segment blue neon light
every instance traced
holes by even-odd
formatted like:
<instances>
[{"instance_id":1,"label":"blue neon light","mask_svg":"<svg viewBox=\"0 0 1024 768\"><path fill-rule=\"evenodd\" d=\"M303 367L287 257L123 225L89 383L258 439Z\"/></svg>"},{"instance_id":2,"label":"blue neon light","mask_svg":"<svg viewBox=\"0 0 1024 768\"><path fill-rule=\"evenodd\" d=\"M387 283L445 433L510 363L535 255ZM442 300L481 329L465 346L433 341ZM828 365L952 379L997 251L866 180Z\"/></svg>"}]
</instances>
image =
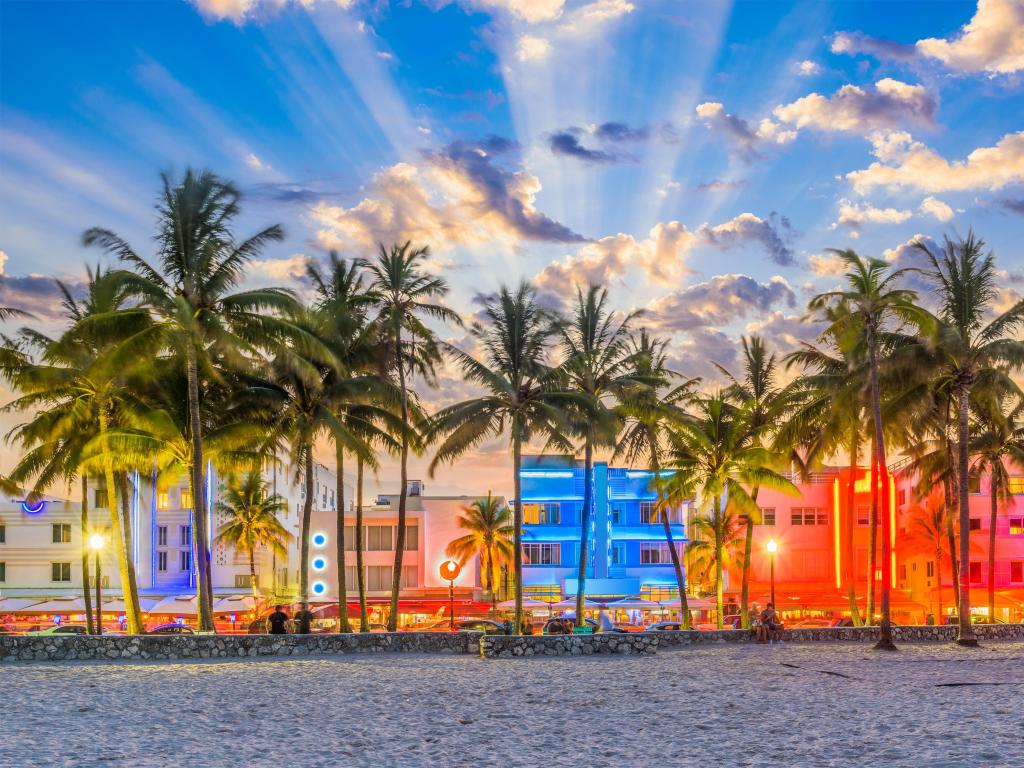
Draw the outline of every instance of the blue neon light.
<instances>
[{"instance_id":1,"label":"blue neon light","mask_svg":"<svg viewBox=\"0 0 1024 768\"><path fill-rule=\"evenodd\" d=\"M44 500L39 500L34 507L26 501L21 502L21 508L25 513L34 515L42 513L45 510L47 502Z\"/></svg>"},{"instance_id":2,"label":"blue neon light","mask_svg":"<svg viewBox=\"0 0 1024 768\"><path fill-rule=\"evenodd\" d=\"M324 582L317 581L312 585L312 589L313 593L317 595L321 595L325 593L327 588Z\"/></svg>"},{"instance_id":3,"label":"blue neon light","mask_svg":"<svg viewBox=\"0 0 1024 768\"><path fill-rule=\"evenodd\" d=\"M322 547L326 545L327 541L327 534L320 532L318 532L313 535L312 540L313 545L317 547Z\"/></svg>"},{"instance_id":4,"label":"blue neon light","mask_svg":"<svg viewBox=\"0 0 1024 768\"><path fill-rule=\"evenodd\" d=\"M327 566L327 562L325 558L321 557L317 557L313 559L312 564L313 569L317 571L323 571Z\"/></svg>"}]
</instances>

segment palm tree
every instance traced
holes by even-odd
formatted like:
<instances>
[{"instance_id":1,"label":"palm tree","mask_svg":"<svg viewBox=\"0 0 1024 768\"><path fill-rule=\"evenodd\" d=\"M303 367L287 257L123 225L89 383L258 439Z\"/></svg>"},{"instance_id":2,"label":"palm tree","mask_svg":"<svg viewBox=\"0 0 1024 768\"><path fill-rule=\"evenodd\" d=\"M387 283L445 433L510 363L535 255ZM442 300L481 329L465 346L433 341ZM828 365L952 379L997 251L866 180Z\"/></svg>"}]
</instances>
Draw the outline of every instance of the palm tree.
<instances>
[{"instance_id":1,"label":"palm tree","mask_svg":"<svg viewBox=\"0 0 1024 768\"><path fill-rule=\"evenodd\" d=\"M942 563L947 529L947 514L948 510L945 500L939 492L931 492L919 503L910 508L909 533L932 552L938 596L937 603L937 614L940 622L943 613ZM950 552L951 561L954 553Z\"/></svg>"},{"instance_id":2,"label":"palm tree","mask_svg":"<svg viewBox=\"0 0 1024 768\"><path fill-rule=\"evenodd\" d=\"M79 304L63 286L65 314L72 324L55 340L28 328L21 331L23 349L7 348L1 371L20 396L5 407L6 411L34 413L31 420L16 427L9 436L28 450L10 475L16 482L35 477L35 488L42 489L57 479L92 473L102 476L107 492L114 557L118 567L129 633L141 633L142 629L134 567L129 558L130 518L124 520L117 508L115 475L120 459L111 440L111 431L136 399L127 384L127 373L146 358L136 340L149 324L146 314L124 308L127 295L107 273L89 270L87 298Z\"/></svg>"},{"instance_id":3,"label":"palm tree","mask_svg":"<svg viewBox=\"0 0 1024 768\"><path fill-rule=\"evenodd\" d=\"M877 649L896 649L892 640L890 603L892 574L892 525L889 506L889 486L879 384L879 353L882 337L891 321L923 327L928 327L928 314L914 304L917 297L915 292L893 286L908 270L891 270L887 261L861 257L852 250L831 250L833 252L847 267L846 280L849 290L825 292L816 296L809 302L812 311L838 306L845 310L834 319L829 329L840 332L851 325L862 330L869 363L871 409L874 431L874 455L872 463L872 492L877 493L876 472L885 491L881 494L882 540L881 629Z\"/></svg>"},{"instance_id":4,"label":"palm tree","mask_svg":"<svg viewBox=\"0 0 1024 768\"><path fill-rule=\"evenodd\" d=\"M688 568L695 582L705 584L714 583L716 594L721 591L719 581L722 577L722 571L737 564L744 568L745 530L744 515L736 513L732 507L727 505L719 520L705 512L694 517L693 524L696 534L693 540L687 544Z\"/></svg>"},{"instance_id":5,"label":"palm tree","mask_svg":"<svg viewBox=\"0 0 1024 768\"><path fill-rule=\"evenodd\" d=\"M732 401L747 408L750 414L750 427L759 433L763 442L769 439L768 431L774 431L788 409L785 393L776 385L776 372L778 361L775 353L769 351L763 339L759 336L742 337L744 370L741 377L737 378L721 365L715 365L732 383L724 394ZM744 517L745 531L742 564L741 593L740 603L742 628L749 629L749 584L754 528L761 520L760 508L755 512ZM756 503L760 486L754 485L751 489L751 498ZM786 455L793 452L785 450Z\"/></svg>"},{"instance_id":6,"label":"palm tree","mask_svg":"<svg viewBox=\"0 0 1024 768\"><path fill-rule=\"evenodd\" d=\"M258 581L255 562L255 553L260 546L265 547L284 559L287 555L287 546L294 537L281 523L277 516L288 509L288 501L277 494L268 495L266 483L259 472L249 472L239 481L233 478L229 482L223 498L216 503L216 510L227 518L217 532L216 540L220 543L229 545L247 556L254 600L259 601Z\"/></svg>"},{"instance_id":7,"label":"palm tree","mask_svg":"<svg viewBox=\"0 0 1024 768\"><path fill-rule=\"evenodd\" d=\"M477 499L463 509L463 513L456 520L458 526L468 532L464 535L449 542L446 548L446 555L457 558L461 566L476 556L480 558L481 583L484 590L490 592L493 616L496 611L498 581L502 567L508 566L514 560L513 545L514 527L512 523L512 512L502 499L494 497L489 490L487 497Z\"/></svg>"},{"instance_id":8,"label":"palm tree","mask_svg":"<svg viewBox=\"0 0 1024 768\"><path fill-rule=\"evenodd\" d=\"M768 466L772 455L760 442L761 431L753 428L751 411L747 406L732 407L721 392L711 396L697 398L697 412L676 424L672 434L671 465L677 472L667 481L669 498L684 499L696 492L703 505L712 504L707 516L715 549L715 570L717 617L718 628L722 628L723 596L723 573L729 517L728 510L747 515L756 514L757 506L746 488L765 487L799 495L793 484Z\"/></svg>"},{"instance_id":9,"label":"palm tree","mask_svg":"<svg viewBox=\"0 0 1024 768\"><path fill-rule=\"evenodd\" d=\"M932 268L929 274L937 289L939 306L938 348L942 357L942 366L957 404L958 424L957 432L960 530L959 617L958 644L973 647L977 642L970 620L969 547L969 493L969 408L972 389L977 383L994 388L996 382L1007 378L1007 371L1024 367L1024 343L1016 332L1024 322L1024 298L993 319L985 322L997 293L998 279L994 257L991 252L985 253L985 242L970 231L967 237L954 241L947 237L941 250L935 253L922 241L916 245L926 256Z\"/></svg>"},{"instance_id":10,"label":"palm tree","mask_svg":"<svg viewBox=\"0 0 1024 768\"><path fill-rule=\"evenodd\" d=\"M684 407L692 398L699 379L677 381L680 377L668 368L666 350L668 342L663 339L652 339L644 328L631 341L630 357L634 368L634 378L647 384L632 387L616 407L625 424L612 459L624 457L631 466L645 459L652 474L652 482L656 495L656 508L660 510L660 516L676 576L680 605L680 620L683 629L691 629L691 617L687 600L687 581L684 571L685 563L674 542L669 516L670 506L664 491L662 461L668 448L668 434L674 422L685 417Z\"/></svg>"},{"instance_id":11,"label":"palm tree","mask_svg":"<svg viewBox=\"0 0 1024 768\"><path fill-rule=\"evenodd\" d=\"M461 318L453 310L436 303L448 293L448 285L442 278L430 276L423 271L423 263L429 255L428 247L415 248L408 242L386 249L381 243L376 260L366 266L371 278L371 289L375 293L380 310L381 331L390 346L391 368L397 376L400 393L400 411L403 427L400 438L400 485L396 542L388 630L397 630L399 589L401 584L401 569L405 547L408 486L408 460L411 431L408 378L415 370L429 378L435 365L440 359L434 334L423 322L422 317L461 325Z\"/></svg>"},{"instance_id":12,"label":"palm tree","mask_svg":"<svg viewBox=\"0 0 1024 768\"><path fill-rule=\"evenodd\" d=\"M639 313L633 312L616 319L607 306L607 290L591 284L585 294L577 287L577 303L569 319L561 328L564 361L562 366L567 388L583 396L582 406L573 416L575 431L582 436L584 460L584 495L581 519L576 606L576 621L578 626L585 626L584 610L590 522L593 504L593 456L595 447L614 446L619 425L616 412L606 404L608 398L620 400L628 389L636 384L628 344L628 325Z\"/></svg>"},{"instance_id":13,"label":"palm tree","mask_svg":"<svg viewBox=\"0 0 1024 768\"><path fill-rule=\"evenodd\" d=\"M158 208L157 263L155 267L137 254L125 240L108 229L92 228L82 237L85 245L97 245L130 265L134 271L118 273L122 284L142 301L156 322L143 332L148 350L170 349L184 363L187 379L189 427L193 458L189 480L195 508L194 516L199 629L213 632L211 580L205 493L201 405L207 386L220 375L215 359L244 367L250 354L279 334L279 323L273 314L294 307L294 298L283 290L270 288L230 293L244 277L244 268L269 243L284 238L281 227L273 225L240 242L235 239L232 226L240 211L240 194L234 186L209 172L188 170L180 181L174 181L166 174L162 174L162 192Z\"/></svg>"},{"instance_id":14,"label":"palm tree","mask_svg":"<svg viewBox=\"0 0 1024 768\"><path fill-rule=\"evenodd\" d=\"M522 446L535 438L543 438L547 444L567 453L573 449L566 435L569 429L565 410L579 404L580 399L576 394L559 390L558 371L545 363L545 350L557 331L555 318L537 305L535 288L524 282L513 291L503 286L497 295L479 297L487 325L475 323L469 331L483 349L484 363L453 347L449 350L463 371L463 377L485 389L485 395L443 408L428 424L428 439L441 441L429 468L431 476L439 465L453 462L486 440L503 434L508 426L513 457L514 517L515 628L522 631L522 523L521 482Z\"/></svg>"},{"instance_id":15,"label":"palm tree","mask_svg":"<svg viewBox=\"0 0 1024 768\"><path fill-rule=\"evenodd\" d=\"M995 397L980 404L976 434L971 442L971 452L975 457L972 469L976 477L988 472L990 483L990 516L988 558L988 616L992 619L995 615L995 561L996 527L999 507L1012 502L1007 463L1024 466L1024 396L1012 408L1006 408L1002 402L1005 398Z\"/></svg>"}]
</instances>

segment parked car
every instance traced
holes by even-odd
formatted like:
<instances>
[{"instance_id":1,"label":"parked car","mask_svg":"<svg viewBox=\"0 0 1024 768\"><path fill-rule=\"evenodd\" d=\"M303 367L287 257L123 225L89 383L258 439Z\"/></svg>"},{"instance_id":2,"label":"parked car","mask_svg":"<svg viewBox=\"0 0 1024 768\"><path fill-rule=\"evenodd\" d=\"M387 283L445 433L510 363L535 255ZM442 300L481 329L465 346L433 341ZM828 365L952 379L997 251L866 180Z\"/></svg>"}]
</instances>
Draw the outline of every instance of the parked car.
<instances>
[{"instance_id":1,"label":"parked car","mask_svg":"<svg viewBox=\"0 0 1024 768\"><path fill-rule=\"evenodd\" d=\"M819 618L806 618L797 621L789 627L792 628L828 628L833 626L833 619Z\"/></svg>"},{"instance_id":2,"label":"parked car","mask_svg":"<svg viewBox=\"0 0 1024 768\"><path fill-rule=\"evenodd\" d=\"M648 626L645 631L677 631L681 629L681 626L679 622L657 622Z\"/></svg>"},{"instance_id":3,"label":"parked car","mask_svg":"<svg viewBox=\"0 0 1024 768\"><path fill-rule=\"evenodd\" d=\"M152 628L146 633L152 635L194 635L195 631L191 627L174 623L167 623Z\"/></svg>"},{"instance_id":4,"label":"parked car","mask_svg":"<svg viewBox=\"0 0 1024 768\"><path fill-rule=\"evenodd\" d=\"M87 628L82 625L55 625L44 629L28 632L27 634L33 636L58 635L83 635L87 634Z\"/></svg>"},{"instance_id":5,"label":"parked car","mask_svg":"<svg viewBox=\"0 0 1024 768\"><path fill-rule=\"evenodd\" d=\"M550 618L545 621L542 627L541 634L545 635L562 634L570 634L575 623L575 619L571 618ZM598 622L590 618L585 618L586 625L590 627L595 634L603 631L607 632L624 633L627 631L617 626L610 630L601 630Z\"/></svg>"},{"instance_id":6,"label":"parked car","mask_svg":"<svg viewBox=\"0 0 1024 768\"><path fill-rule=\"evenodd\" d=\"M455 628L459 631L480 631L490 635L504 635L508 633L504 624L488 619L457 619L455 622Z\"/></svg>"}]
</instances>

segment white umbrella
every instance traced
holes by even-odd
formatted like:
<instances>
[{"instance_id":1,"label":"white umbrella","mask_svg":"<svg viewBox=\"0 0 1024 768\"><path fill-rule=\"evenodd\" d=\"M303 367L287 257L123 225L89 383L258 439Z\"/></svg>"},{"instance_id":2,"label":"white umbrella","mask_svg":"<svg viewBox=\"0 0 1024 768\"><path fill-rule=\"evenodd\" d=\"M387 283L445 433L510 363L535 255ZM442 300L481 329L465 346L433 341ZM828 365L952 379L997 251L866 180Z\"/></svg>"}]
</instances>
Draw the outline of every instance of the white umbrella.
<instances>
[{"instance_id":1,"label":"white umbrella","mask_svg":"<svg viewBox=\"0 0 1024 768\"><path fill-rule=\"evenodd\" d=\"M0 615L12 614L20 612L36 604L41 602L39 598L0 597Z\"/></svg>"},{"instance_id":2,"label":"white umbrella","mask_svg":"<svg viewBox=\"0 0 1024 768\"><path fill-rule=\"evenodd\" d=\"M123 613L127 610L123 599L119 597L103 602L103 613ZM139 598L139 606L142 613L149 613L151 608L157 603L157 600L150 598Z\"/></svg>"},{"instance_id":3,"label":"white umbrella","mask_svg":"<svg viewBox=\"0 0 1024 768\"><path fill-rule=\"evenodd\" d=\"M550 605L551 608L558 609L576 609L576 597L568 597L560 601ZM584 610L597 610L603 607L602 604L596 602L585 598L584 603Z\"/></svg>"},{"instance_id":4,"label":"white umbrella","mask_svg":"<svg viewBox=\"0 0 1024 768\"><path fill-rule=\"evenodd\" d=\"M550 610L552 604L545 601L538 600L531 598L524 598L522 601L522 607L525 609L546 609ZM503 609L515 609L515 600L507 600L497 604L497 607Z\"/></svg>"},{"instance_id":5,"label":"white umbrella","mask_svg":"<svg viewBox=\"0 0 1024 768\"><path fill-rule=\"evenodd\" d=\"M80 597L57 597L41 602L20 610L27 613L80 614L85 612L84 600Z\"/></svg>"},{"instance_id":6,"label":"white umbrella","mask_svg":"<svg viewBox=\"0 0 1024 768\"><path fill-rule=\"evenodd\" d=\"M653 610L661 607L660 603L651 601L637 597L628 597L606 604L606 609L614 609L631 610L635 609L648 610Z\"/></svg>"},{"instance_id":7,"label":"white umbrella","mask_svg":"<svg viewBox=\"0 0 1024 768\"><path fill-rule=\"evenodd\" d=\"M185 595L176 597L170 596L158 602L149 609L148 613L153 614L180 616L188 615L193 616L197 614L196 597L194 596Z\"/></svg>"},{"instance_id":8,"label":"white umbrella","mask_svg":"<svg viewBox=\"0 0 1024 768\"><path fill-rule=\"evenodd\" d=\"M213 608L213 613L242 613L254 610L256 603L255 598L250 595L233 595L222 598L214 603Z\"/></svg>"}]
</instances>

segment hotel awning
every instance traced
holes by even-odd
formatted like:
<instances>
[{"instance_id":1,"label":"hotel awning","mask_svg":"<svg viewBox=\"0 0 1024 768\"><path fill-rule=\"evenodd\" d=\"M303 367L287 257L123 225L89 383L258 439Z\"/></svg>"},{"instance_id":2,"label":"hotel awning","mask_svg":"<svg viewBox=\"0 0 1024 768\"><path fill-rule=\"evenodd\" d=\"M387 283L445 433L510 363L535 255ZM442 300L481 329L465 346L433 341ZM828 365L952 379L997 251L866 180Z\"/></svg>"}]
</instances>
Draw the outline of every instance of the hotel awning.
<instances>
[{"instance_id":1,"label":"hotel awning","mask_svg":"<svg viewBox=\"0 0 1024 768\"><path fill-rule=\"evenodd\" d=\"M186 596L168 597L160 601L151 608L147 613L156 614L178 616L195 616L197 613L196 596L184 595Z\"/></svg>"},{"instance_id":2,"label":"hotel awning","mask_svg":"<svg viewBox=\"0 0 1024 768\"><path fill-rule=\"evenodd\" d=\"M58 597L49 599L21 609L17 612L21 613L44 614L81 614L85 612L84 600L80 597Z\"/></svg>"}]
</instances>

